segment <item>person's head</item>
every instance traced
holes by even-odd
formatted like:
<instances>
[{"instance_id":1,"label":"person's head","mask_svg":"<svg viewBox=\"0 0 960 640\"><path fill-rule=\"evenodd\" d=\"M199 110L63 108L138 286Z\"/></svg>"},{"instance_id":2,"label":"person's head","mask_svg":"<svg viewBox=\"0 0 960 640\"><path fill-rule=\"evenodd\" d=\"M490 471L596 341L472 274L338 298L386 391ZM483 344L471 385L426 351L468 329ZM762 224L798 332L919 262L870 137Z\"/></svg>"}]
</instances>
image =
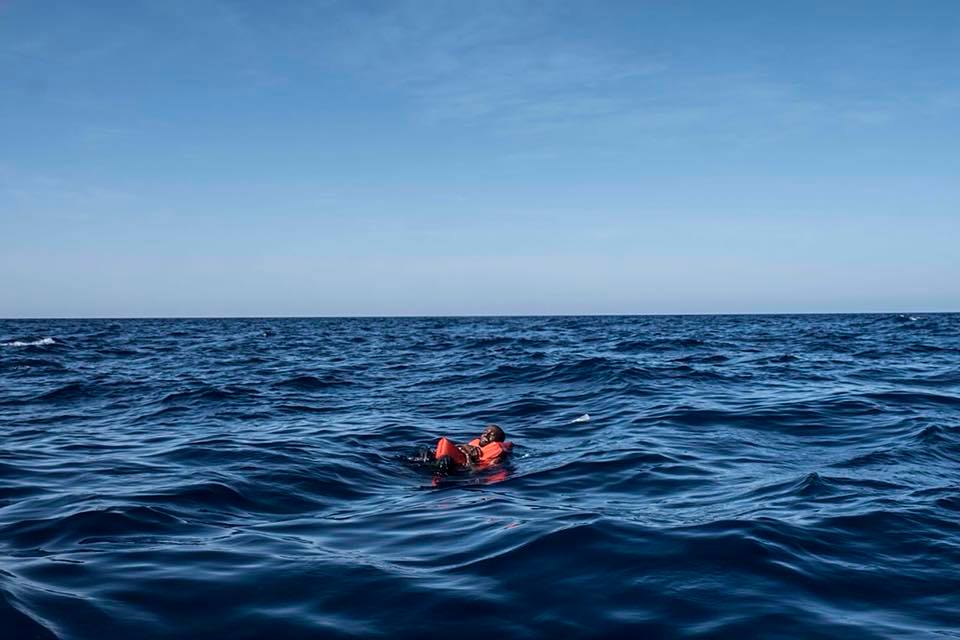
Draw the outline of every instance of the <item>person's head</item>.
<instances>
[{"instance_id":1,"label":"person's head","mask_svg":"<svg viewBox=\"0 0 960 640\"><path fill-rule=\"evenodd\" d=\"M480 445L484 446L493 442L505 442L505 432L497 425L493 424L489 424L482 433L480 439Z\"/></svg>"}]
</instances>

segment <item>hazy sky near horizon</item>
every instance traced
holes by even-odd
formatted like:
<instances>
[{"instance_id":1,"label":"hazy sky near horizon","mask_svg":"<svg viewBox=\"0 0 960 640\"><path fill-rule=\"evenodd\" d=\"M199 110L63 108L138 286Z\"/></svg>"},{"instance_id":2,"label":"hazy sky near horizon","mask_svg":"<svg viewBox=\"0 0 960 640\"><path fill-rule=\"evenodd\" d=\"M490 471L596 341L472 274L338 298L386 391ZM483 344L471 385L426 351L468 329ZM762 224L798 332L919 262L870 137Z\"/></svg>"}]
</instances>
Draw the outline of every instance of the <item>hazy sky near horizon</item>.
<instances>
[{"instance_id":1,"label":"hazy sky near horizon","mask_svg":"<svg viewBox=\"0 0 960 640\"><path fill-rule=\"evenodd\" d=\"M259 2L198 0L89 2L0 0L0 317L107 316L681 313L960 310L960 3L953 1L666 2L430 1Z\"/></svg>"}]
</instances>

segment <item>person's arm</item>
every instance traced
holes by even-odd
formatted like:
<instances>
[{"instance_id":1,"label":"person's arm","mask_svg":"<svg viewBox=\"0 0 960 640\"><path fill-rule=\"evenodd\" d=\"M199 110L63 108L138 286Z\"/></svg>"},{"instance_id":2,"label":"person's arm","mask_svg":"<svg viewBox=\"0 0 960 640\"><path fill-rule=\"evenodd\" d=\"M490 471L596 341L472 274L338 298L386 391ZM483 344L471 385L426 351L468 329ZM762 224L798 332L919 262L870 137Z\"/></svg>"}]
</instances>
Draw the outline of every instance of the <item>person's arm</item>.
<instances>
[{"instance_id":1,"label":"person's arm","mask_svg":"<svg viewBox=\"0 0 960 640\"><path fill-rule=\"evenodd\" d=\"M481 450L479 447L471 445L457 445L457 448L467 456L469 462L474 463L478 462L481 457Z\"/></svg>"}]
</instances>

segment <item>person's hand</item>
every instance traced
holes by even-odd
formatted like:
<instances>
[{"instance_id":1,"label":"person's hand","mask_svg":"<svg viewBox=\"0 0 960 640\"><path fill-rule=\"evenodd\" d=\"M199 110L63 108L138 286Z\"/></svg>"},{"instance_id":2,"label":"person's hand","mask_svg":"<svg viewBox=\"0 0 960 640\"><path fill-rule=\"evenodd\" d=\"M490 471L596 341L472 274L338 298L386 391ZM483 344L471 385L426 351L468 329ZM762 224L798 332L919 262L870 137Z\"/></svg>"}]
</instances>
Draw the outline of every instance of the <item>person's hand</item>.
<instances>
[{"instance_id":1,"label":"person's hand","mask_svg":"<svg viewBox=\"0 0 960 640\"><path fill-rule=\"evenodd\" d=\"M458 445L458 449L466 455L469 461L474 463L480 460L481 455L481 451L479 447L468 445Z\"/></svg>"}]
</instances>

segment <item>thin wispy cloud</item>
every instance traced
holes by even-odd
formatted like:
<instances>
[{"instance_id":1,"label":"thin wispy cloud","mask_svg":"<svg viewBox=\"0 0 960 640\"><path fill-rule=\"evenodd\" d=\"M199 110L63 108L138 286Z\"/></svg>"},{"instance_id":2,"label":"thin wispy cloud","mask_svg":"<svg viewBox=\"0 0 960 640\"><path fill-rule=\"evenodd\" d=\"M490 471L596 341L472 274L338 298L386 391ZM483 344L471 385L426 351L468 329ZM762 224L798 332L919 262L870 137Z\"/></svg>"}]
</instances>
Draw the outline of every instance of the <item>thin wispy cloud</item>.
<instances>
[{"instance_id":1,"label":"thin wispy cloud","mask_svg":"<svg viewBox=\"0 0 960 640\"><path fill-rule=\"evenodd\" d=\"M629 103L620 96L632 81L668 71L668 65L659 57L642 55L587 38L573 42L555 37L550 31L556 19L547 5L524 3L494 3L472 6L453 4L401 3L378 15L350 15L341 36L317 42L321 60L369 77L372 82L381 82L411 99L420 116L429 119L477 120L482 119L515 122L563 123L571 119L606 115L629 108Z\"/></svg>"},{"instance_id":2,"label":"thin wispy cloud","mask_svg":"<svg viewBox=\"0 0 960 640\"><path fill-rule=\"evenodd\" d=\"M312 13L299 28L294 51L322 70L356 74L407 99L410 117L432 122L453 121L510 133L534 133L572 127L587 130L602 138L619 133L662 131L700 134L706 125L719 136L738 128L742 139L756 137L746 132L761 121L783 133L819 128L827 130L839 123L864 127L884 127L939 100L937 93L915 95L912 101L868 88L857 89L857 78L847 80L848 92L812 95L801 77L782 76L761 59L747 58L704 72L695 58L678 59L669 51L646 46L642 40L615 40L586 30L575 36L556 36L568 5L518 2L477 4L400 2L372 11L343 9L352 5L331 3ZM824 77L843 76L846 68L841 60L821 59ZM840 48L856 65L860 49ZM705 48L700 55L708 59L712 52Z\"/></svg>"}]
</instances>

